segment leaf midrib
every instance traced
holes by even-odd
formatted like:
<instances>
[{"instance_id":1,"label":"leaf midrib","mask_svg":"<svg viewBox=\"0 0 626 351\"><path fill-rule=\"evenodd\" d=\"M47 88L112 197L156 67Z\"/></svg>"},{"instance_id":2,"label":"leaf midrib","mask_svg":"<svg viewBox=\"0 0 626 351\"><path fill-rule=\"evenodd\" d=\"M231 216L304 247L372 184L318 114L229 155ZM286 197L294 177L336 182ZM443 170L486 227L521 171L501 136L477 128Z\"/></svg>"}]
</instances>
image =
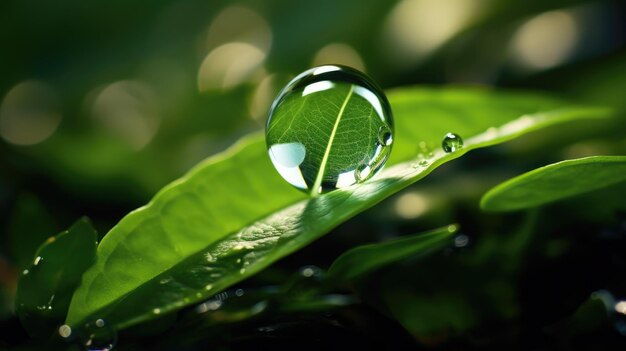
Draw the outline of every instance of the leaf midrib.
<instances>
[{"instance_id":1,"label":"leaf midrib","mask_svg":"<svg viewBox=\"0 0 626 351\"><path fill-rule=\"evenodd\" d=\"M320 195L321 191L319 191L328 159L332 146L338 126L345 111L347 104L353 93L354 85L350 85L350 88L345 99L344 100L340 109L334 125L324 154L315 181L311 190L311 195L314 196Z\"/></svg>"}]
</instances>

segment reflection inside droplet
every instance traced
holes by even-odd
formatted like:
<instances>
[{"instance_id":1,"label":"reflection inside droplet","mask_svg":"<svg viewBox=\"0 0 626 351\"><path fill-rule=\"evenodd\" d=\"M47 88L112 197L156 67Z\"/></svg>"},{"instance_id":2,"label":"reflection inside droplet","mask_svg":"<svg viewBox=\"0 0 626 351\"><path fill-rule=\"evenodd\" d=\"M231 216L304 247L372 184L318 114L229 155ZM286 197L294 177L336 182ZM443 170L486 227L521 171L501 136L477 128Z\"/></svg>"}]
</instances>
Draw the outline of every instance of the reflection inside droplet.
<instances>
[{"instance_id":1,"label":"reflection inside droplet","mask_svg":"<svg viewBox=\"0 0 626 351\"><path fill-rule=\"evenodd\" d=\"M462 148L463 146L463 140L458 134L452 133L447 133L444 137L442 141L442 146L443 150L447 153L450 153L458 150Z\"/></svg>"},{"instance_id":2,"label":"reflection inside droplet","mask_svg":"<svg viewBox=\"0 0 626 351\"><path fill-rule=\"evenodd\" d=\"M68 325L63 325L58 328L58 334L63 338L69 338L72 334L72 330L70 326Z\"/></svg>"},{"instance_id":3,"label":"reflection inside droplet","mask_svg":"<svg viewBox=\"0 0 626 351\"><path fill-rule=\"evenodd\" d=\"M293 143L277 144L271 146L269 150L269 155L274 165L283 178L293 185L301 189L306 189L307 186L300 170L298 166L302 163L306 155L306 150L303 144L296 142Z\"/></svg>"}]
</instances>

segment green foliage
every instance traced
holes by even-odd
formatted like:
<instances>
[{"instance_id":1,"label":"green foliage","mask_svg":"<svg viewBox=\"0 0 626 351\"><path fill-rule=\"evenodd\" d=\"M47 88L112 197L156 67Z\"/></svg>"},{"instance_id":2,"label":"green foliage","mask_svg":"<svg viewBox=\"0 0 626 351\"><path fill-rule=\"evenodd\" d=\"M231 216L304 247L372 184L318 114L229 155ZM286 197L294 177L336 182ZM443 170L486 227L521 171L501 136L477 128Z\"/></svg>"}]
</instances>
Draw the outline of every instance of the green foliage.
<instances>
[{"instance_id":1,"label":"green foliage","mask_svg":"<svg viewBox=\"0 0 626 351\"><path fill-rule=\"evenodd\" d=\"M485 194L481 200L481 208L488 211L508 211L524 209L541 205L612 185L626 179L626 156L593 156L585 158L564 161L542 167L518 176L498 185Z\"/></svg>"},{"instance_id":2,"label":"green foliage","mask_svg":"<svg viewBox=\"0 0 626 351\"><path fill-rule=\"evenodd\" d=\"M23 271L18 285L15 304L17 313L22 323L32 337L37 338L48 337L62 324L67 312L72 294L78 285L82 275L93 263L95 258L97 236L89 221L85 217L75 223L67 230L47 240L37 251L30 267Z\"/></svg>"},{"instance_id":3,"label":"green foliage","mask_svg":"<svg viewBox=\"0 0 626 351\"><path fill-rule=\"evenodd\" d=\"M73 297L67 320L70 325L77 325L92 318L105 318L118 328L127 327L202 300L258 272L277 260L303 247L343 222L425 176L440 165L456 158L473 149L501 143L533 130L572 120L605 117L608 113L602 109L563 106L563 102L528 94L498 93L485 90L457 89L405 89L389 93L397 124L394 164L373 181L308 199L292 188L276 174L267 156L262 138L257 135L249 137L225 153L211 158L198 166L182 179L166 187L146 206L129 214L105 236L98 248L96 264L85 273L82 283ZM420 140L432 141L444 136L442 130L457 127L467 143L461 150L448 154L436 149L426 166L414 166L416 145ZM539 108L561 107L540 113Z\"/></svg>"},{"instance_id":4,"label":"green foliage","mask_svg":"<svg viewBox=\"0 0 626 351\"><path fill-rule=\"evenodd\" d=\"M459 228L455 225L448 225L450 226L433 230L426 233L419 234L383 243L365 245L353 248L343 254L334 261L328 271L327 278L338 282L354 280L389 264L408 257L414 257L425 256L452 243L451 237Z\"/></svg>"}]
</instances>

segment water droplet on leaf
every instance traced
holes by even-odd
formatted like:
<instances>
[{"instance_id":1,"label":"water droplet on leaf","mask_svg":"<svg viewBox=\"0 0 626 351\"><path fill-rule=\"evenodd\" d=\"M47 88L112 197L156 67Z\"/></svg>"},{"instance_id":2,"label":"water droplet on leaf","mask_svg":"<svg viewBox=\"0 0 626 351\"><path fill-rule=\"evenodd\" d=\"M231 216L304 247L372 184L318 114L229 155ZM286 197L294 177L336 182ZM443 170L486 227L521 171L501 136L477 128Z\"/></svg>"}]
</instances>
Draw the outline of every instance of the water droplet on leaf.
<instances>
[{"instance_id":1,"label":"water droplet on leaf","mask_svg":"<svg viewBox=\"0 0 626 351\"><path fill-rule=\"evenodd\" d=\"M319 267L312 265L307 265L309 266L305 266L300 269L300 273L303 277L308 278L313 277L317 277L322 276L323 272Z\"/></svg>"},{"instance_id":2,"label":"water droplet on leaf","mask_svg":"<svg viewBox=\"0 0 626 351\"><path fill-rule=\"evenodd\" d=\"M364 74L351 68L332 65L313 68L302 73L292 80L275 99L270 112L266 130L266 139L269 156L275 167L284 179L297 188L313 195L352 185L370 178L383 167L390 153L393 140L393 124L390 106L384 94L377 84Z\"/></svg>"},{"instance_id":3,"label":"water droplet on leaf","mask_svg":"<svg viewBox=\"0 0 626 351\"><path fill-rule=\"evenodd\" d=\"M85 325L84 334L82 337L82 343L85 349L91 351L108 351L114 348L117 341L117 331L103 319L98 319Z\"/></svg>"},{"instance_id":4,"label":"water droplet on leaf","mask_svg":"<svg viewBox=\"0 0 626 351\"><path fill-rule=\"evenodd\" d=\"M58 330L59 335L63 338L66 339L70 338L70 337L72 334L72 330L70 326L68 325L61 325Z\"/></svg>"},{"instance_id":5,"label":"water droplet on leaf","mask_svg":"<svg viewBox=\"0 0 626 351\"><path fill-rule=\"evenodd\" d=\"M34 266L38 266L39 264L43 259L43 257L39 256L37 256L34 261L33 264Z\"/></svg>"},{"instance_id":6,"label":"water droplet on leaf","mask_svg":"<svg viewBox=\"0 0 626 351\"><path fill-rule=\"evenodd\" d=\"M463 142L462 138L458 135L454 133L449 133L444 136L442 143L442 147L445 152L448 153L456 151L463 147Z\"/></svg>"},{"instance_id":7,"label":"water droplet on leaf","mask_svg":"<svg viewBox=\"0 0 626 351\"><path fill-rule=\"evenodd\" d=\"M412 166L415 169L422 167L425 167L429 165L429 163L428 161L423 159L423 160L416 162L412 163L411 167Z\"/></svg>"},{"instance_id":8,"label":"water droplet on leaf","mask_svg":"<svg viewBox=\"0 0 626 351\"><path fill-rule=\"evenodd\" d=\"M458 234L454 239L454 246L458 248L467 246L469 244L470 240L468 236L464 234Z\"/></svg>"}]
</instances>

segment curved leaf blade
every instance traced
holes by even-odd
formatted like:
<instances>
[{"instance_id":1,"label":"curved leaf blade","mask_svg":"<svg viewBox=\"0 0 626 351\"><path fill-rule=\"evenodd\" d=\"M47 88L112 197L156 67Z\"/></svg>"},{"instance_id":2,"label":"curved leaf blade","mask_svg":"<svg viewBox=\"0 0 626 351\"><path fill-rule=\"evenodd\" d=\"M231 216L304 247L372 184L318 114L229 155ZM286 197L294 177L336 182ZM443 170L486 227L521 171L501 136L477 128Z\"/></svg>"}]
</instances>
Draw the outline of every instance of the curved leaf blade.
<instances>
[{"instance_id":1,"label":"curved leaf blade","mask_svg":"<svg viewBox=\"0 0 626 351\"><path fill-rule=\"evenodd\" d=\"M491 189L482 197L480 205L483 210L490 211L514 211L534 207L598 189L626 180L626 156L594 156L578 159L568 160L541 167L508 180Z\"/></svg>"},{"instance_id":2,"label":"curved leaf blade","mask_svg":"<svg viewBox=\"0 0 626 351\"><path fill-rule=\"evenodd\" d=\"M380 243L359 246L349 250L338 257L333 263L329 269L327 275L328 279L339 282L355 280L364 275L392 263L411 256L424 256L438 249L440 249L452 243L451 239L453 234L459 229L456 225L449 225L449 226L433 230L428 232L401 238L392 241Z\"/></svg>"},{"instance_id":3,"label":"curved leaf blade","mask_svg":"<svg viewBox=\"0 0 626 351\"><path fill-rule=\"evenodd\" d=\"M37 251L34 261L28 269L24 270L18 285L16 296L16 311L22 323L32 337L37 338L50 336L57 327L62 324L67 312L74 289L78 286L83 272L89 268L95 259L97 235L90 223L85 217L75 223L67 230L54 237L49 238Z\"/></svg>"},{"instance_id":4,"label":"curved leaf blade","mask_svg":"<svg viewBox=\"0 0 626 351\"><path fill-rule=\"evenodd\" d=\"M311 242L346 220L423 177L440 165L476 148L500 143L532 130L558 123L578 119L606 117L607 113L602 109L570 108L528 115L516 120L523 104L517 100L526 100L526 111L536 111L537 106L563 106L562 102L541 97L467 90L465 99L457 99L462 90L431 91L416 89L413 93L419 101L422 93L434 100L432 109L442 111L440 115L456 115L468 101L481 108L479 114L469 114L464 124L474 124L473 130L490 130L466 140L466 147L454 153L436 152L427 167L414 168L410 161L389 168L372 181L312 198L307 198L282 180L269 162L262 139L258 134L247 138L225 153L211 158L198 166L182 179L165 188L146 206L129 214L107 234L98 248L98 261L84 276L83 281L73 298L67 321L72 326L91 318L107 318L119 328L129 326L204 299L227 287L260 271L278 259L295 251ZM412 89L390 94L392 105L400 111L395 114L397 126L421 130L420 117L402 106L413 104L406 97ZM394 151L399 150L404 160L414 158L416 141L410 138L412 134L397 128ZM492 114L485 114L490 103L502 105ZM421 132L425 139L439 138L437 128L431 135ZM507 110L501 101L512 100L512 109Z\"/></svg>"}]
</instances>

